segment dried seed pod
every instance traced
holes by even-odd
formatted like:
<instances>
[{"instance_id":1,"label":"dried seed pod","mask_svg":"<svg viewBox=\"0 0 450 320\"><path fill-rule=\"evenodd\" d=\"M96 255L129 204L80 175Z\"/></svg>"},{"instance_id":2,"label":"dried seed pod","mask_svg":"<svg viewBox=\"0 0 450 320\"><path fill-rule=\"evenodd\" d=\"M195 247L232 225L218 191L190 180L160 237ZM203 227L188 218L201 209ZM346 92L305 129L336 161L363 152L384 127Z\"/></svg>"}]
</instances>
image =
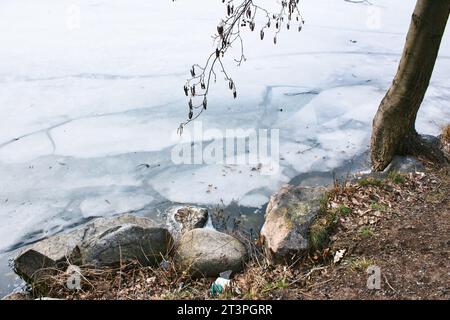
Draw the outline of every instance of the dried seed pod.
<instances>
[{"instance_id":1,"label":"dried seed pod","mask_svg":"<svg viewBox=\"0 0 450 320\"><path fill-rule=\"evenodd\" d=\"M185 85L183 89L184 89L184 92L187 97L189 94L189 90L187 86Z\"/></svg>"},{"instance_id":2,"label":"dried seed pod","mask_svg":"<svg viewBox=\"0 0 450 320\"><path fill-rule=\"evenodd\" d=\"M262 29L261 28L260 35L261 40L265 39L264 38L264 30Z\"/></svg>"},{"instance_id":3,"label":"dried seed pod","mask_svg":"<svg viewBox=\"0 0 450 320\"><path fill-rule=\"evenodd\" d=\"M205 109L206 111L207 107L207 100L206 95L203 100L203 109Z\"/></svg>"},{"instance_id":4,"label":"dried seed pod","mask_svg":"<svg viewBox=\"0 0 450 320\"><path fill-rule=\"evenodd\" d=\"M223 37L224 27L222 23L218 25L217 28L218 33L221 38Z\"/></svg>"},{"instance_id":5,"label":"dried seed pod","mask_svg":"<svg viewBox=\"0 0 450 320\"><path fill-rule=\"evenodd\" d=\"M188 114L189 121L190 120L191 120L193 116L193 112L191 109Z\"/></svg>"}]
</instances>

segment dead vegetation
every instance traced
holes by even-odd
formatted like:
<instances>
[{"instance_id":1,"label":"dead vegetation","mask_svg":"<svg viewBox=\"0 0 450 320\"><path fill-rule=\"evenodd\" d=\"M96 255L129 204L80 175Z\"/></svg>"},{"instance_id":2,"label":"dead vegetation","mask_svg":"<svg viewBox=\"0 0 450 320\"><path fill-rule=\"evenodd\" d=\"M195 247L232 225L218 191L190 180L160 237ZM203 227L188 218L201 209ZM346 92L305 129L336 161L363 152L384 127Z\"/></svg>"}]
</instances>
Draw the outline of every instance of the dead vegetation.
<instances>
[{"instance_id":1,"label":"dead vegetation","mask_svg":"<svg viewBox=\"0 0 450 320\"><path fill-rule=\"evenodd\" d=\"M448 144L450 143L450 124L447 125L443 127L441 137L442 141Z\"/></svg>"},{"instance_id":2,"label":"dead vegetation","mask_svg":"<svg viewBox=\"0 0 450 320\"><path fill-rule=\"evenodd\" d=\"M231 287L219 296L211 297L209 289L215 279L194 279L185 272L180 272L172 260L164 261L159 267L151 268L132 263L116 268L95 269L88 267L81 267L81 290L69 290L66 285L70 275L63 272L52 275L52 288L48 296L69 299L331 299L425 299L450 299L449 259L450 233L450 180L447 168L439 169L433 168L424 173L412 173L405 175L394 171L384 179L364 178L355 183L336 184L323 201L323 212L310 233L315 248L307 255L289 265L272 266L268 264L257 242L249 240L248 235L236 234L241 240L245 240L252 257L243 272L233 275ZM381 266L383 286L379 291L366 289L367 269L371 265Z\"/></svg>"},{"instance_id":3,"label":"dead vegetation","mask_svg":"<svg viewBox=\"0 0 450 320\"><path fill-rule=\"evenodd\" d=\"M446 153L447 158L450 158L450 124L444 126L441 133L440 138L443 148L445 155Z\"/></svg>"},{"instance_id":4,"label":"dead vegetation","mask_svg":"<svg viewBox=\"0 0 450 320\"><path fill-rule=\"evenodd\" d=\"M374 183L365 183L345 186L330 202L330 207L345 214L340 216L337 228L331 238L330 251L335 252L344 250L345 254L338 264L329 264L324 272L317 274L313 281L320 282L330 280L325 285L314 288L310 293L314 298L321 299L450 299L450 282L448 261L450 250L450 182L448 168L432 168L423 173L413 173L405 175L397 173L390 174L386 179L378 180ZM367 268L374 265L381 269L381 290L369 290L366 286L368 276L366 272Z\"/></svg>"}]
</instances>

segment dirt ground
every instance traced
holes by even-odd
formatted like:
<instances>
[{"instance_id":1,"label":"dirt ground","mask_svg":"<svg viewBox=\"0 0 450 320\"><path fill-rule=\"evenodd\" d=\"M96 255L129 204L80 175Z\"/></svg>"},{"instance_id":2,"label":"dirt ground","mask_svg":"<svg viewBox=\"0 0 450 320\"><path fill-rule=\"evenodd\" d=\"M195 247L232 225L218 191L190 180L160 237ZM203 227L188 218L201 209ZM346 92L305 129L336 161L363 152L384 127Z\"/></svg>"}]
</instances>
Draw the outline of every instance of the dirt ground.
<instances>
[{"instance_id":1,"label":"dirt ground","mask_svg":"<svg viewBox=\"0 0 450 320\"><path fill-rule=\"evenodd\" d=\"M270 266L255 244L252 260L244 271L233 276L231 287L223 294L211 298L209 289L214 279L192 279L186 274L177 270L173 263L168 262L166 268L146 268L133 265L125 266L119 270L83 270L82 290L78 292L68 291L65 285L67 279L63 273L58 280L61 285L55 285L49 295L53 297L70 299L302 299L450 299L450 184L449 169L430 167L423 173L413 173L405 175L394 173L383 179L365 178L353 183L337 184L329 197L326 213L332 212L336 223L329 240L320 251L313 252L291 266ZM367 269L374 266L378 267L380 272L380 289L368 289L367 284L369 275Z\"/></svg>"},{"instance_id":2,"label":"dirt ground","mask_svg":"<svg viewBox=\"0 0 450 320\"><path fill-rule=\"evenodd\" d=\"M370 227L358 226L361 215L357 213L342 222L333 238L332 251L347 249L343 260L338 264L332 264L311 280L318 284L305 294L305 298L320 299L450 299L450 178L445 169L434 173L431 169L426 175L411 175L401 184L370 186L356 192L366 196L366 202L370 197L380 205L372 204L370 209L379 209L376 221L369 221ZM369 264L379 266L381 273L381 290L367 290L368 275L365 270ZM354 211L361 213L361 205L349 202ZM342 202L345 197L337 197ZM377 211L371 210L369 215Z\"/></svg>"}]
</instances>

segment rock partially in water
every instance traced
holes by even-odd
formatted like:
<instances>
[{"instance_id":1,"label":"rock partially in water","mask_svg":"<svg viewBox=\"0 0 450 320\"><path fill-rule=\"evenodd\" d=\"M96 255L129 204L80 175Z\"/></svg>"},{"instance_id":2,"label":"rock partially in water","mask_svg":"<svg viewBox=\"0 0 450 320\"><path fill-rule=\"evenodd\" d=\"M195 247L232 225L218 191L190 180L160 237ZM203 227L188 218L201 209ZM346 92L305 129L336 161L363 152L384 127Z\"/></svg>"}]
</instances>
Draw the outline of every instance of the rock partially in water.
<instances>
[{"instance_id":1,"label":"rock partially in water","mask_svg":"<svg viewBox=\"0 0 450 320\"><path fill-rule=\"evenodd\" d=\"M13 293L9 294L1 299L2 300L33 300L31 293L27 292L15 292L17 293Z\"/></svg>"},{"instance_id":2,"label":"rock partially in water","mask_svg":"<svg viewBox=\"0 0 450 320\"><path fill-rule=\"evenodd\" d=\"M87 227L86 232L90 236L81 243L81 256L83 264L89 264L98 267L112 265L117 265L125 261L136 260L145 266L158 264L169 252L173 244L173 240L167 229L160 226L151 220L146 218L130 215L125 215L112 219L104 218L99 224L103 227L96 230L95 223ZM106 224L108 227L103 231Z\"/></svg>"},{"instance_id":3,"label":"rock partially in water","mask_svg":"<svg viewBox=\"0 0 450 320\"><path fill-rule=\"evenodd\" d=\"M321 205L321 201L327 189L321 187L315 188L310 188L290 185L282 188L275 194L271 198L266 211L266 219L261 231L261 239L263 243L266 254L271 263L288 263L309 249L309 231L310 227L320 213Z\"/></svg>"},{"instance_id":4,"label":"rock partially in water","mask_svg":"<svg viewBox=\"0 0 450 320\"><path fill-rule=\"evenodd\" d=\"M17 274L26 281L34 284L36 288L45 291L46 285L46 280L51 276L56 274L58 269L62 269L69 264L81 264L80 244L83 238L83 230L76 230L66 234L58 235L45 239L30 246L20 253L14 260L14 268Z\"/></svg>"},{"instance_id":5,"label":"rock partially in water","mask_svg":"<svg viewBox=\"0 0 450 320\"><path fill-rule=\"evenodd\" d=\"M235 272L242 270L247 256L246 247L238 240L231 236L212 229L194 229L182 235L175 252L175 260L178 266L196 276L212 277L217 276L222 272L228 270Z\"/></svg>"},{"instance_id":6,"label":"rock partially in water","mask_svg":"<svg viewBox=\"0 0 450 320\"><path fill-rule=\"evenodd\" d=\"M442 134L438 136L438 138L440 142L441 149L443 152L446 158L450 161L450 124L443 129Z\"/></svg>"},{"instance_id":7,"label":"rock partially in water","mask_svg":"<svg viewBox=\"0 0 450 320\"><path fill-rule=\"evenodd\" d=\"M402 174L408 173L423 172L425 169L422 163L416 158L412 156L395 156L393 160L386 170L384 171L388 173L395 171L395 172L404 173Z\"/></svg>"},{"instance_id":8,"label":"rock partially in water","mask_svg":"<svg viewBox=\"0 0 450 320\"><path fill-rule=\"evenodd\" d=\"M208 210L204 208L191 206L187 206L185 207L176 207L169 210L168 217L168 224L171 232L174 237L179 237L183 234L191 230L198 228L202 228L206 225L208 218Z\"/></svg>"},{"instance_id":9,"label":"rock partially in water","mask_svg":"<svg viewBox=\"0 0 450 320\"><path fill-rule=\"evenodd\" d=\"M27 248L16 257L14 264L16 272L25 280L35 285L42 283L39 289L45 292L45 279L72 264L78 265L83 264L91 264L98 267L106 265L116 265L129 260L137 260L144 265L153 265L159 262L172 248L173 240L167 229L159 226L148 218L126 214L108 218L99 218L69 233L54 236L39 242Z\"/></svg>"}]
</instances>

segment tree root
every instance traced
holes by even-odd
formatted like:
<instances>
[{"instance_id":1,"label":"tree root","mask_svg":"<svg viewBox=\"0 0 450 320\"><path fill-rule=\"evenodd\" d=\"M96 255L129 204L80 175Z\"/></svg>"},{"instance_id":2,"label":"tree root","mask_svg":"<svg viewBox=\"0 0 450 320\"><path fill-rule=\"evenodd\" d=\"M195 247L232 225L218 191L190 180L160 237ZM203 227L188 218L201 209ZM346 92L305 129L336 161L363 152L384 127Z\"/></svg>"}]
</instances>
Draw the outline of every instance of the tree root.
<instances>
[{"instance_id":1,"label":"tree root","mask_svg":"<svg viewBox=\"0 0 450 320\"><path fill-rule=\"evenodd\" d=\"M444 148L440 139L436 137L428 135L423 135L415 134L412 138L411 137L405 146L405 152L410 155L423 158L437 164L441 164L448 165L450 162L448 155L444 152Z\"/></svg>"}]
</instances>

